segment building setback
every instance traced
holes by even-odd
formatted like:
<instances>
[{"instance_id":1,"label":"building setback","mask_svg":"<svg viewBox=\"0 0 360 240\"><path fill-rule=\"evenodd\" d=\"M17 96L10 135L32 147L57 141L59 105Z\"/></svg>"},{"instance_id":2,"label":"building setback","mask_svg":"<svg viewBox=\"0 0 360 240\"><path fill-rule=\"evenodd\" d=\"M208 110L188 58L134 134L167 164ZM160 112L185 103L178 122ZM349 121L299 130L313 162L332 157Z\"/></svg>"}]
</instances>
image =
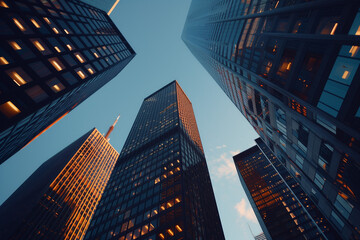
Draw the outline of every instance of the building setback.
<instances>
[{"instance_id":1,"label":"building setback","mask_svg":"<svg viewBox=\"0 0 360 240\"><path fill-rule=\"evenodd\" d=\"M315 199L315 203L324 215L339 232L344 239L360 238L360 147L360 68L360 22L359 1L344 0L318 1L275 1L197 0L193 0L185 24L182 37L186 45L251 124L266 144L297 180L307 194Z\"/></svg>"},{"instance_id":2,"label":"building setback","mask_svg":"<svg viewBox=\"0 0 360 240\"><path fill-rule=\"evenodd\" d=\"M63 117L92 94L116 76L130 61L136 54L105 12L79 1L73 0L55 0L49 1L19 0L15 1L5 0L0 0L0 79L0 164L22 148L32 140Z\"/></svg>"},{"instance_id":3,"label":"building setback","mask_svg":"<svg viewBox=\"0 0 360 240\"><path fill-rule=\"evenodd\" d=\"M84 135L40 166L0 207L0 233L1 239L17 239L21 240L48 239L54 240L71 239L82 239L89 225L90 221L119 155L118 153L101 134L97 129L93 129Z\"/></svg>"},{"instance_id":4,"label":"building setback","mask_svg":"<svg viewBox=\"0 0 360 240\"><path fill-rule=\"evenodd\" d=\"M224 239L223 232L217 208L204 154L191 103L176 81L173 81L145 99L141 107L106 188L102 199L97 208L87 233L84 239L153 239L202 239L213 240Z\"/></svg>"},{"instance_id":5,"label":"building setback","mask_svg":"<svg viewBox=\"0 0 360 240\"><path fill-rule=\"evenodd\" d=\"M337 233L313 203L309 196L302 190L300 186L276 157L272 153L260 138L256 140L257 145L233 157L242 184L253 208L256 216L264 232L264 237L259 239L289 240L296 239L340 239Z\"/></svg>"}]
</instances>

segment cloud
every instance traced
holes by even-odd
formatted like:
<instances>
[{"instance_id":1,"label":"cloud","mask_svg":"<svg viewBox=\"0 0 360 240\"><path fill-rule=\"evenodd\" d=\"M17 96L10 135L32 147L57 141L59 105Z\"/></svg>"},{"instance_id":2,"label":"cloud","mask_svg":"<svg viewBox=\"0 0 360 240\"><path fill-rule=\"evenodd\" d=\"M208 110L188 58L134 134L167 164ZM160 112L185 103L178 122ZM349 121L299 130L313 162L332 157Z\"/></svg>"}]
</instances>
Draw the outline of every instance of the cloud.
<instances>
[{"instance_id":1,"label":"cloud","mask_svg":"<svg viewBox=\"0 0 360 240\"><path fill-rule=\"evenodd\" d=\"M241 218L246 218L246 219L255 223L257 222L256 216L255 215L251 207L247 207L247 204L245 198L242 198L241 201L236 204L234 208L236 209L238 213Z\"/></svg>"},{"instance_id":2,"label":"cloud","mask_svg":"<svg viewBox=\"0 0 360 240\"><path fill-rule=\"evenodd\" d=\"M235 165L231 156L230 157L228 153L222 153L219 158L215 159L214 163L212 167L212 171L216 178L224 178L224 177L229 179L234 177L237 176L237 173Z\"/></svg>"},{"instance_id":3,"label":"cloud","mask_svg":"<svg viewBox=\"0 0 360 240\"><path fill-rule=\"evenodd\" d=\"M216 146L216 149L220 149L225 148L228 146L224 144L225 145L222 145Z\"/></svg>"}]
</instances>

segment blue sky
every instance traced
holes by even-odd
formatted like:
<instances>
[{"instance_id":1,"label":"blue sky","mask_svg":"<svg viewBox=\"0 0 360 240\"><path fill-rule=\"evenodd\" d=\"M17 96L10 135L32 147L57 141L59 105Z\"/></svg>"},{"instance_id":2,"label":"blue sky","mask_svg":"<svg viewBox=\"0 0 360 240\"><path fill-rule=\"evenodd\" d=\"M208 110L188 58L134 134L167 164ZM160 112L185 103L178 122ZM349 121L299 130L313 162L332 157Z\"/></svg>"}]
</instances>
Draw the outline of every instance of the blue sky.
<instances>
[{"instance_id":1,"label":"blue sky","mask_svg":"<svg viewBox=\"0 0 360 240\"><path fill-rule=\"evenodd\" d=\"M101 132L105 132L115 119L117 115L121 114L118 124L112 133L110 143L120 152L132 125L143 99L171 81L176 79L192 102L207 160L223 227L227 240L253 239L248 224L255 235L262 232L253 214L236 172L232 159L233 155L254 145L257 134L216 83L192 55L180 38L182 30L191 0L121 0L111 15L112 19L137 53L131 63L115 78L74 110L49 130L0 166L0 205L10 195L45 161L89 130L94 127L98 128Z\"/></svg>"}]
</instances>

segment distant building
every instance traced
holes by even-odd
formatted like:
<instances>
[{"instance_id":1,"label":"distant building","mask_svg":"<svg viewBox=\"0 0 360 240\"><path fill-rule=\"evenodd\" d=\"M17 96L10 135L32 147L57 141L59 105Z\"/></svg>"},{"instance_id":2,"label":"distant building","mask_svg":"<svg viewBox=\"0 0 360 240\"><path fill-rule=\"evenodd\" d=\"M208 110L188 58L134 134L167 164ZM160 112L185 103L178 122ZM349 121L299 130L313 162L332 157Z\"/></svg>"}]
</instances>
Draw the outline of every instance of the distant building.
<instances>
[{"instance_id":1,"label":"distant building","mask_svg":"<svg viewBox=\"0 0 360 240\"><path fill-rule=\"evenodd\" d=\"M176 81L174 81L145 98L126 141L102 198L91 222L90 227L84 239L137 239L141 240L190 239L222 240L224 236L204 154L191 103Z\"/></svg>"},{"instance_id":2,"label":"distant building","mask_svg":"<svg viewBox=\"0 0 360 240\"><path fill-rule=\"evenodd\" d=\"M344 239L360 238L360 150L360 17L360 1L346 0L316 1L287 1L267 0L263 1L251 0L247 1L229 0L193 0L188 15L183 31L182 38L190 50L247 119L267 145L297 180L308 195L313 197L317 206L338 230Z\"/></svg>"},{"instance_id":3,"label":"distant building","mask_svg":"<svg viewBox=\"0 0 360 240\"><path fill-rule=\"evenodd\" d=\"M100 133L97 129L93 129L84 135L40 166L0 207L0 233L1 239L17 239L21 240L30 239L44 239L48 240L75 239L82 239L89 225L90 221L112 171L119 154Z\"/></svg>"},{"instance_id":4,"label":"distant building","mask_svg":"<svg viewBox=\"0 0 360 240\"><path fill-rule=\"evenodd\" d=\"M130 61L136 54L106 13L80 1L72 0L34 1L28 0L0 0L0 61L0 164L22 148L32 140L63 117L82 102L116 76Z\"/></svg>"},{"instance_id":5,"label":"distant building","mask_svg":"<svg viewBox=\"0 0 360 240\"><path fill-rule=\"evenodd\" d=\"M110 15L113 10L120 1L121 0L79 0L93 6L104 11L109 15Z\"/></svg>"},{"instance_id":6,"label":"distant building","mask_svg":"<svg viewBox=\"0 0 360 240\"><path fill-rule=\"evenodd\" d=\"M269 240L316 239L331 239L335 240L340 238L337 233L314 204L308 195L302 190L300 185L294 179L276 157L272 153L260 138L256 140L257 145L233 157L242 184L266 238Z\"/></svg>"},{"instance_id":7,"label":"distant building","mask_svg":"<svg viewBox=\"0 0 360 240\"><path fill-rule=\"evenodd\" d=\"M260 234L254 237L255 240L267 240L265 234L263 233Z\"/></svg>"}]
</instances>

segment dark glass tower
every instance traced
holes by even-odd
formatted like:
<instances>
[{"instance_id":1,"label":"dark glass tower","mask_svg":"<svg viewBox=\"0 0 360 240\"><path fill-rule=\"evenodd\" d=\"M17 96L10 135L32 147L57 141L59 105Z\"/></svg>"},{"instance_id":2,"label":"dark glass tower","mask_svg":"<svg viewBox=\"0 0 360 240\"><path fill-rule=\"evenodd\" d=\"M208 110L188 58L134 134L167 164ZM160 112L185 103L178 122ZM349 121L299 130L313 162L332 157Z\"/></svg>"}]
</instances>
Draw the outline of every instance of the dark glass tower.
<instances>
[{"instance_id":1,"label":"dark glass tower","mask_svg":"<svg viewBox=\"0 0 360 240\"><path fill-rule=\"evenodd\" d=\"M109 143L107 139L95 128L84 135L40 166L0 207L0 238L5 240L9 239L30 240L40 239L47 240L82 239L89 225L90 220L101 197L107 182L114 167L119 154Z\"/></svg>"},{"instance_id":2,"label":"dark glass tower","mask_svg":"<svg viewBox=\"0 0 360 240\"><path fill-rule=\"evenodd\" d=\"M0 100L0 164L23 147L117 75L129 62L135 54L131 47L105 12L77 0L38 0L0 0Z\"/></svg>"},{"instance_id":3,"label":"dark glass tower","mask_svg":"<svg viewBox=\"0 0 360 240\"><path fill-rule=\"evenodd\" d=\"M316 203L323 213L338 230L346 240L360 235L360 140L360 80L360 35L360 2L351 0L311 1L300 0L296 1L258 0L241 1L231 0L193 0L185 24L182 37L188 47L251 124L267 145L298 181L307 194L312 195L317 199Z\"/></svg>"},{"instance_id":4,"label":"dark glass tower","mask_svg":"<svg viewBox=\"0 0 360 240\"><path fill-rule=\"evenodd\" d=\"M291 240L294 239L340 239L337 233L320 212L306 193L302 189L299 184L289 173L286 169L272 153L260 138L256 140L257 145L233 157L241 182L267 239Z\"/></svg>"},{"instance_id":5,"label":"dark glass tower","mask_svg":"<svg viewBox=\"0 0 360 240\"><path fill-rule=\"evenodd\" d=\"M191 103L176 81L173 81L144 100L112 174L101 201L92 220L85 239L118 239L122 240L137 239L155 240L174 239L202 239L213 240L224 239L222 228L207 167Z\"/></svg>"}]
</instances>

